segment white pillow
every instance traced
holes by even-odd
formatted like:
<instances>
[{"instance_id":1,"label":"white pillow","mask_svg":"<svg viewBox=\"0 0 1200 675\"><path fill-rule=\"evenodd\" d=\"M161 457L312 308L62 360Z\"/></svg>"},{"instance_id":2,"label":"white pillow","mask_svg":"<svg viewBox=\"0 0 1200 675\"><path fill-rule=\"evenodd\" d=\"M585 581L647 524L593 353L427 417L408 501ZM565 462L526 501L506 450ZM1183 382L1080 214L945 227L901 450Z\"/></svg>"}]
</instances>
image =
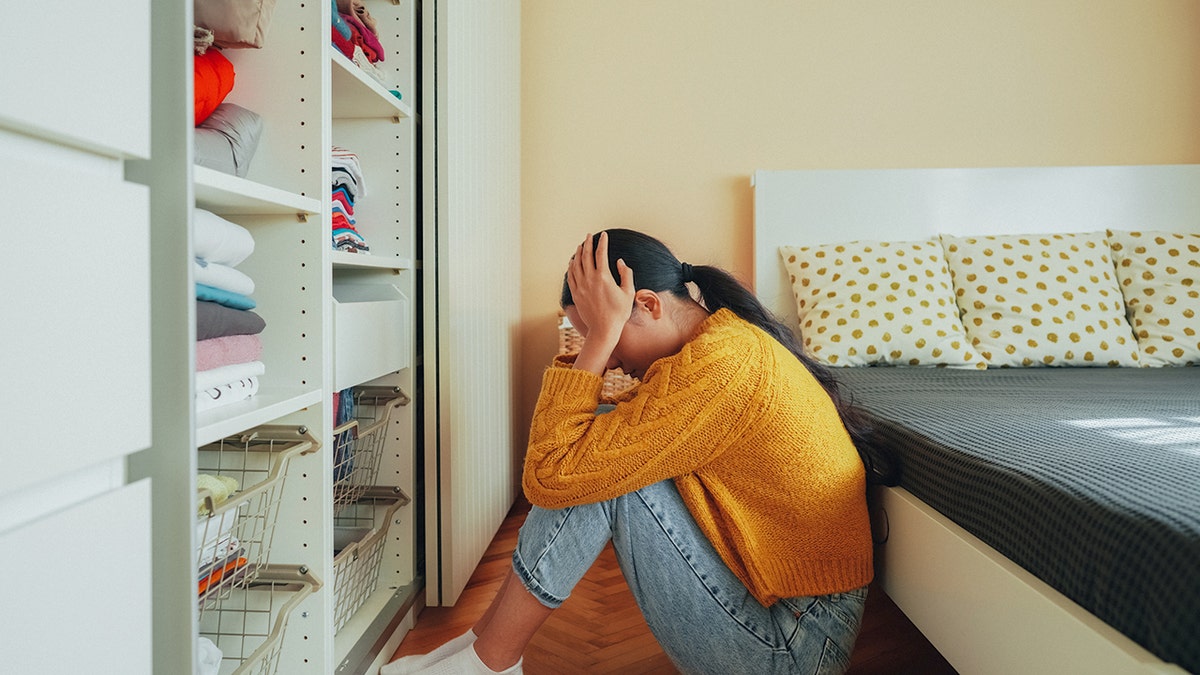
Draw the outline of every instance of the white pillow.
<instances>
[{"instance_id":1,"label":"white pillow","mask_svg":"<svg viewBox=\"0 0 1200 675\"><path fill-rule=\"evenodd\" d=\"M1130 322L1139 345L1141 365L1145 366L1200 365L1200 260L1200 234L1179 234L1164 232L1129 232L1108 230L1108 237L1116 267L1116 275L1123 293Z\"/></svg>"},{"instance_id":2,"label":"white pillow","mask_svg":"<svg viewBox=\"0 0 1200 675\"><path fill-rule=\"evenodd\" d=\"M1104 234L1096 233L966 237L942 236L963 325L972 342L991 366L1011 367L1034 366L1138 366L1138 346L1126 319L1124 303L1115 276Z\"/></svg>"},{"instance_id":3,"label":"white pillow","mask_svg":"<svg viewBox=\"0 0 1200 675\"><path fill-rule=\"evenodd\" d=\"M890 365L943 366L986 368L986 363L969 343L961 325L940 243L934 238L922 241L896 242L863 241L810 247L781 247L780 251L790 276L797 307L800 333L805 351L819 361L834 366Z\"/></svg>"}]
</instances>

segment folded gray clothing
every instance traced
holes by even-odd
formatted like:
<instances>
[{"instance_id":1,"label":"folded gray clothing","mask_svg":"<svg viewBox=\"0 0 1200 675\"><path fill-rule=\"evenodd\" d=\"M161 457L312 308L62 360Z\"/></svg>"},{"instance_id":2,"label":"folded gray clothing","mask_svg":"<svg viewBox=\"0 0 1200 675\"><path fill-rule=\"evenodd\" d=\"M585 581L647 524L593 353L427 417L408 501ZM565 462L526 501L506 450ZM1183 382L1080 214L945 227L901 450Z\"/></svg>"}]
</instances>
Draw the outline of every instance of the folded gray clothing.
<instances>
[{"instance_id":1,"label":"folded gray clothing","mask_svg":"<svg viewBox=\"0 0 1200 675\"><path fill-rule=\"evenodd\" d=\"M263 120L258 114L235 104L223 102L214 110L212 114L197 126L194 133L196 164L241 177L247 174L251 160L257 148L263 127Z\"/></svg>"},{"instance_id":2,"label":"folded gray clothing","mask_svg":"<svg viewBox=\"0 0 1200 675\"><path fill-rule=\"evenodd\" d=\"M250 310L235 309L210 301L196 300L196 340L202 340L233 335L257 335L265 329L265 321L261 316Z\"/></svg>"}]
</instances>

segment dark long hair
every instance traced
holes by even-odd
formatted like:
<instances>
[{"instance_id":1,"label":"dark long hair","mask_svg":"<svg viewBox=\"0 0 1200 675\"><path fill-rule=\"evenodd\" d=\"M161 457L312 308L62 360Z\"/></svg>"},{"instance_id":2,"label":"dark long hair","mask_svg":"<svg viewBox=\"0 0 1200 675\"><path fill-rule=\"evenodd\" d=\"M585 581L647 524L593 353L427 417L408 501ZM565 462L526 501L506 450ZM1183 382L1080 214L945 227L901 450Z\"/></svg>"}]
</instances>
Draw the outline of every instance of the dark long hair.
<instances>
[{"instance_id":1,"label":"dark long hair","mask_svg":"<svg viewBox=\"0 0 1200 675\"><path fill-rule=\"evenodd\" d=\"M633 270L635 288L669 293L681 299L692 299L686 283L692 281L699 291L701 304L711 313L724 308L765 331L795 355L826 391L834 404L866 467L869 481L891 484L894 480L894 462L865 452L871 427L864 416L843 393L831 370L805 353L795 333L760 302L752 292L727 271L711 265L685 265L658 239L637 231L617 228L607 230L609 266L615 280L620 281L616 263L621 258ZM565 276L560 303L564 309L574 304ZM593 245L598 246L599 233L593 236Z\"/></svg>"}]
</instances>

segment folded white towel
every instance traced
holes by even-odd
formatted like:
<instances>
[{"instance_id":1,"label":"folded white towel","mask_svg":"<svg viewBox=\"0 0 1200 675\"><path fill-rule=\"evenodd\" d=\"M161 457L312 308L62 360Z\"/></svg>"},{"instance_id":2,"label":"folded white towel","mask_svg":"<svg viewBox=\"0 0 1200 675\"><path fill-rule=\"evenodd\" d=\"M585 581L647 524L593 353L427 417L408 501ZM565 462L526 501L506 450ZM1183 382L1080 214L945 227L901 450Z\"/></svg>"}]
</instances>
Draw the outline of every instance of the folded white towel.
<instances>
[{"instance_id":1,"label":"folded white towel","mask_svg":"<svg viewBox=\"0 0 1200 675\"><path fill-rule=\"evenodd\" d=\"M252 235L247 229L209 211L197 208L193 210L193 255L204 260L231 266L237 266L253 253L255 243Z\"/></svg>"},{"instance_id":2,"label":"folded white towel","mask_svg":"<svg viewBox=\"0 0 1200 675\"><path fill-rule=\"evenodd\" d=\"M247 363L234 364L197 372L195 376L195 392L198 394L208 389L263 375L265 371L265 364L261 361L252 361Z\"/></svg>"},{"instance_id":3,"label":"folded white towel","mask_svg":"<svg viewBox=\"0 0 1200 675\"><path fill-rule=\"evenodd\" d=\"M249 296L254 293L255 283L251 277L236 268L226 265L197 258L193 265L193 279L195 283L202 284L235 293Z\"/></svg>"},{"instance_id":4,"label":"folded white towel","mask_svg":"<svg viewBox=\"0 0 1200 675\"><path fill-rule=\"evenodd\" d=\"M259 381L257 377L248 377L206 389L196 394L196 412L202 412L230 404L246 400L256 395L259 388Z\"/></svg>"}]
</instances>

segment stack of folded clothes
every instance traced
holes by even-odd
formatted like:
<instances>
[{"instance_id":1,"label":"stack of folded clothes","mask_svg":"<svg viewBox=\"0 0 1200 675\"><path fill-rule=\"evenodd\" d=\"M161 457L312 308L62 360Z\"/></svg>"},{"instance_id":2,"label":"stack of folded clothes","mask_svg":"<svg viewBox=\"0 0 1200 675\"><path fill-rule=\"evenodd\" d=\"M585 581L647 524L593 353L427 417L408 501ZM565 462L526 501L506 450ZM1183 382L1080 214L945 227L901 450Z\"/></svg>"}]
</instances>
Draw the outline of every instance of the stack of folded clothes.
<instances>
[{"instance_id":1,"label":"stack of folded clothes","mask_svg":"<svg viewBox=\"0 0 1200 675\"><path fill-rule=\"evenodd\" d=\"M253 310L257 303L250 297L254 290L254 281L236 267L254 251L254 239L248 230L209 211L196 209L194 213L193 266L196 295L196 405L199 412L249 399L258 391L259 377L265 372L260 335L266 322Z\"/></svg>"},{"instance_id":2,"label":"stack of folded clothes","mask_svg":"<svg viewBox=\"0 0 1200 675\"><path fill-rule=\"evenodd\" d=\"M369 253L369 246L357 229L354 214L355 203L366 193L360 164L357 155L341 147L335 146L332 149L332 188L331 192L332 208L332 239L334 249L348 252L361 253Z\"/></svg>"},{"instance_id":3,"label":"stack of folded clothes","mask_svg":"<svg viewBox=\"0 0 1200 675\"><path fill-rule=\"evenodd\" d=\"M391 88L386 75L377 65L385 60L385 51L379 39L377 22L361 0L331 0L332 10L332 20L331 41L335 48L359 67L362 71L396 96L400 97L400 92Z\"/></svg>"}]
</instances>

